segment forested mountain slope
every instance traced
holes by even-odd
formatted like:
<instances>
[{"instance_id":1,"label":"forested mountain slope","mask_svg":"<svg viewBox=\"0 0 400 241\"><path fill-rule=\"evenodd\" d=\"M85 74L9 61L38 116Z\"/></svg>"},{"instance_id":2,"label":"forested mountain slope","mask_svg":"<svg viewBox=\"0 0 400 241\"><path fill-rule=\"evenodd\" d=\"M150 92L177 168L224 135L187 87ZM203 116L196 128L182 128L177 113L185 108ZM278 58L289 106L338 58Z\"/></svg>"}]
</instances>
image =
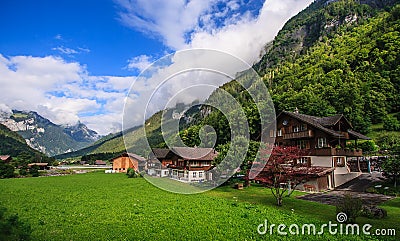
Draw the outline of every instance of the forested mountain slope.
<instances>
[{"instance_id":1,"label":"forested mountain slope","mask_svg":"<svg viewBox=\"0 0 400 241\"><path fill-rule=\"evenodd\" d=\"M400 11L399 1L389 0L365 0L359 1L349 0L316 1L286 23L273 42L267 45L266 53L254 67L268 87L274 102L276 113L285 110L291 111L298 107L301 113L319 116L325 116L343 113L353 124L355 130L364 133L369 133L371 125L390 119L400 130L400 121L393 117L400 109L399 91L400 87L400 56L400 25L399 21ZM202 110L206 115L197 114L192 122L181 130L180 135L187 146L194 146L200 144L199 131L203 125L212 125L218 135L217 142L218 150L226 150L230 141L230 127L222 112L203 105ZM255 87L247 80L244 72L238 80L227 83L220 87L231 95L241 104L248 119L251 140L250 149L256 151L260 137L260 117L256 106L249 96L247 89ZM146 124L151 123L148 135L150 144L154 147L160 147L165 145L159 126L160 112L149 119ZM123 147L122 137L118 136L105 141L95 149L91 149L90 153L120 151ZM142 128L127 133L132 144L140 147L145 142ZM217 89L209 99L218 94ZM243 83L244 87L238 83Z\"/></svg>"}]
</instances>

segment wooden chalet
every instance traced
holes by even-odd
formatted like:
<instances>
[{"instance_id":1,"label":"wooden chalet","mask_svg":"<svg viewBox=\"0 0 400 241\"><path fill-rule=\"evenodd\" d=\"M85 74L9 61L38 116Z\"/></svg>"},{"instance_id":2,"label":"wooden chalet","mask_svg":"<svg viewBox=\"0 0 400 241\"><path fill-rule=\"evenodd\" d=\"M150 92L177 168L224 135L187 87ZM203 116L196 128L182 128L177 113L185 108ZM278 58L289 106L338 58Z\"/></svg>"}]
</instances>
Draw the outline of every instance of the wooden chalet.
<instances>
[{"instance_id":1,"label":"wooden chalet","mask_svg":"<svg viewBox=\"0 0 400 241\"><path fill-rule=\"evenodd\" d=\"M318 117L298 113L298 111L293 112L283 111L277 116L276 123L276 129L271 129L269 134L271 138L275 138L275 145L282 146L297 146L302 149L308 154L294 162L300 166L305 166L304 173L312 174L316 177L303 185L303 189L313 189L317 191L332 189L349 181L359 176L367 163L361 161L363 155L361 149L347 149L346 142L353 140L357 146L357 140L370 140L368 137L352 130L352 125L342 114L326 117ZM311 173L311 168L315 170Z\"/></svg>"},{"instance_id":2,"label":"wooden chalet","mask_svg":"<svg viewBox=\"0 0 400 241\"><path fill-rule=\"evenodd\" d=\"M212 162L218 153L212 148L188 147L174 147L170 149L153 149L149 159L154 161L155 159L159 161L159 166L153 171L149 169L147 173L155 173L157 176L161 171L161 176L165 176L167 173L169 177L183 181L191 182L202 181L210 178L206 176L206 172L212 168ZM168 173L164 172L168 169Z\"/></svg>"},{"instance_id":3,"label":"wooden chalet","mask_svg":"<svg viewBox=\"0 0 400 241\"><path fill-rule=\"evenodd\" d=\"M146 159L136 154L132 153L124 153L119 156L112 159L113 166L112 169L116 172L127 172L128 168L132 168L136 171L139 172L144 170L145 168L146 163Z\"/></svg>"}]
</instances>

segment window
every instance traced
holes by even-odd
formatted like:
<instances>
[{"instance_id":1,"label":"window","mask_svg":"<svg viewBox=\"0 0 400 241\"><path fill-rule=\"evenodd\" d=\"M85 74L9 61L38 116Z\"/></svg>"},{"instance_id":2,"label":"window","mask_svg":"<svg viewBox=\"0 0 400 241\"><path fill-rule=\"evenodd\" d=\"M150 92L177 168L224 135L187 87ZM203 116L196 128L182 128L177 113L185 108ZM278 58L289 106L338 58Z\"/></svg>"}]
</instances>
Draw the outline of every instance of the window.
<instances>
[{"instance_id":1,"label":"window","mask_svg":"<svg viewBox=\"0 0 400 241\"><path fill-rule=\"evenodd\" d=\"M299 132L300 131L300 127L298 126L293 126L293 132Z\"/></svg>"},{"instance_id":2,"label":"window","mask_svg":"<svg viewBox=\"0 0 400 241\"><path fill-rule=\"evenodd\" d=\"M327 141L325 137L320 137L322 138L318 138L317 147L320 148L327 147Z\"/></svg>"},{"instance_id":3,"label":"window","mask_svg":"<svg viewBox=\"0 0 400 241\"><path fill-rule=\"evenodd\" d=\"M197 174L197 172L193 172L193 178L196 178Z\"/></svg>"},{"instance_id":4,"label":"window","mask_svg":"<svg viewBox=\"0 0 400 241\"><path fill-rule=\"evenodd\" d=\"M274 130L270 130L270 137L277 137L275 135L275 131Z\"/></svg>"},{"instance_id":5,"label":"window","mask_svg":"<svg viewBox=\"0 0 400 241\"><path fill-rule=\"evenodd\" d=\"M307 149L309 148L309 144L308 140L297 140L296 142L296 146L301 149Z\"/></svg>"},{"instance_id":6,"label":"window","mask_svg":"<svg viewBox=\"0 0 400 241\"><path fill-rule=\"evenodd\" d=\"M282 128L277 131L277 136L280 137L283 135L282 130Z\"/></svg>"},{"instance_id":7,"label":"window","mask_svg":"<svg viewBox=\"0 0 400 241\"><path fill-rule=\"evenodd\" d=\"M344 167L345 165L345 158L343 157L334 157L335 166L338 167Z\"/></svg>"},{"instance_id":8,"label":"window","mask_svg":"<svg viewBox=\"0 0 400 241\"><path fill-rule=\"evenodd\" d=\"M300 129L300 131L304 131L307 130L307 125L305 124L301 124Z\"/></svg>"},{"instance_id":9,"label":"window","mask_svg":"<svg viewBox=\"0 0 400 241\"><path fill-rule=\"evenodd\" d=\"M199 172L199 178L203 177L203 172Z\"/></svg>"},{"instance_id":10,"label":"window","mask_svg":"<svg viewBox=\"0 0 400 241\"><path fill-rule=\"evenodd\" d=\"M309 160L309 157L302 157L298 160L298 164L307 164Z\"/></svg>"}]
</instances>

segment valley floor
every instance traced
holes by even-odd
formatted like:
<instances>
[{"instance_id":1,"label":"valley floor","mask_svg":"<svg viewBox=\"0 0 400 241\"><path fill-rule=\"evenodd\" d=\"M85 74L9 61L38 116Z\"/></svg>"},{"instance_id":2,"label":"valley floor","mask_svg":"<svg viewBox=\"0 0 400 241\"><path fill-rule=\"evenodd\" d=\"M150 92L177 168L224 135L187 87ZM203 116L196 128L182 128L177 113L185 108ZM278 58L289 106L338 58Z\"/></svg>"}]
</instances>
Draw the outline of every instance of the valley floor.
<instances>
[{"instance_id":1,"label":"valley floor","mask_svg":"<svg viewBox=\"0 0 400 241\"><path fill-rule=\"evenodd\" d=\"M372 239L376 240L377 236L333 235L326 232L322 235L278 235L276 231L272 234L259 234L257 228L267 220L269 224L299 225L312 223L319 227L323 224L336 220L335 207L328 205L302 200L293 197L285 199L283 207L276 207L274 198L269 190L261 187L253 186L238 191L230 186L223 186L202 194L188 195L177 194L164 191L150 184L143 178L128 178L123 174L105 174L100 171L91 173L52 177L5 179L0 180L0 204L5 207L12 213L18 213L20 218L30 223L33 229L32 240L261 240L270 239L299 240L318 240L322 239L337 240L361 240ZM388 217L379 221L360 217L356 221L361 225L368 223L375 228L396 228L397 236L391 239L399 238L398 222L400 215L400 199L396 198L381 204L388 212ZM293 196L304 195L299 192Z\"/></svg>"}]
</instances>

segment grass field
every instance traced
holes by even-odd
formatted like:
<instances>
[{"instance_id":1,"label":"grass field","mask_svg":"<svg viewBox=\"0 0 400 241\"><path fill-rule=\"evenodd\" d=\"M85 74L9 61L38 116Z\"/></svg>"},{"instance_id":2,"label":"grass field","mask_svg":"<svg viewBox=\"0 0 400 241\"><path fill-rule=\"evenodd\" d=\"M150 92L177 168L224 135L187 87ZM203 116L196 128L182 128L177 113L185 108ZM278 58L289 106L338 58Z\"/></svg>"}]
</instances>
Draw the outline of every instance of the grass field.
<instances>
[{"instance_id":1,"label":"grass field","mask_svg":"<svg viewBox=\"0 0 400 241\"><path fill-rule=\"evenodd\" d=\"M257 187L251 187L244 190L236 190L227 186L218 188L202 194L190 195L175 194L158 189L142 178L128 179L124 174L106 174L94 171L94 173L70 175L69 176L9 179L0 180L0 204L8 208L9 212L18 213L21 219L29 222L33 228L32 239L37 240L268 240L272 239L287 240L363 240L375 238L367 236L346 236L325 234L322 236L302 235L281 236L275 233L271 238L269 233L262 235L258 234L257 227L267 219L270 224L297 224L312 223L317 226L335 220L335 208L331 206L299 200L294 198L285 199L283 208L275 206L273 197L268 189ZM383 205L388 211L388 217L382 220L374 220L359 218L359 223L370 223L375 228L397 228L400 215L400 202L398 198Z\"/></svg>"}]
</instances>

